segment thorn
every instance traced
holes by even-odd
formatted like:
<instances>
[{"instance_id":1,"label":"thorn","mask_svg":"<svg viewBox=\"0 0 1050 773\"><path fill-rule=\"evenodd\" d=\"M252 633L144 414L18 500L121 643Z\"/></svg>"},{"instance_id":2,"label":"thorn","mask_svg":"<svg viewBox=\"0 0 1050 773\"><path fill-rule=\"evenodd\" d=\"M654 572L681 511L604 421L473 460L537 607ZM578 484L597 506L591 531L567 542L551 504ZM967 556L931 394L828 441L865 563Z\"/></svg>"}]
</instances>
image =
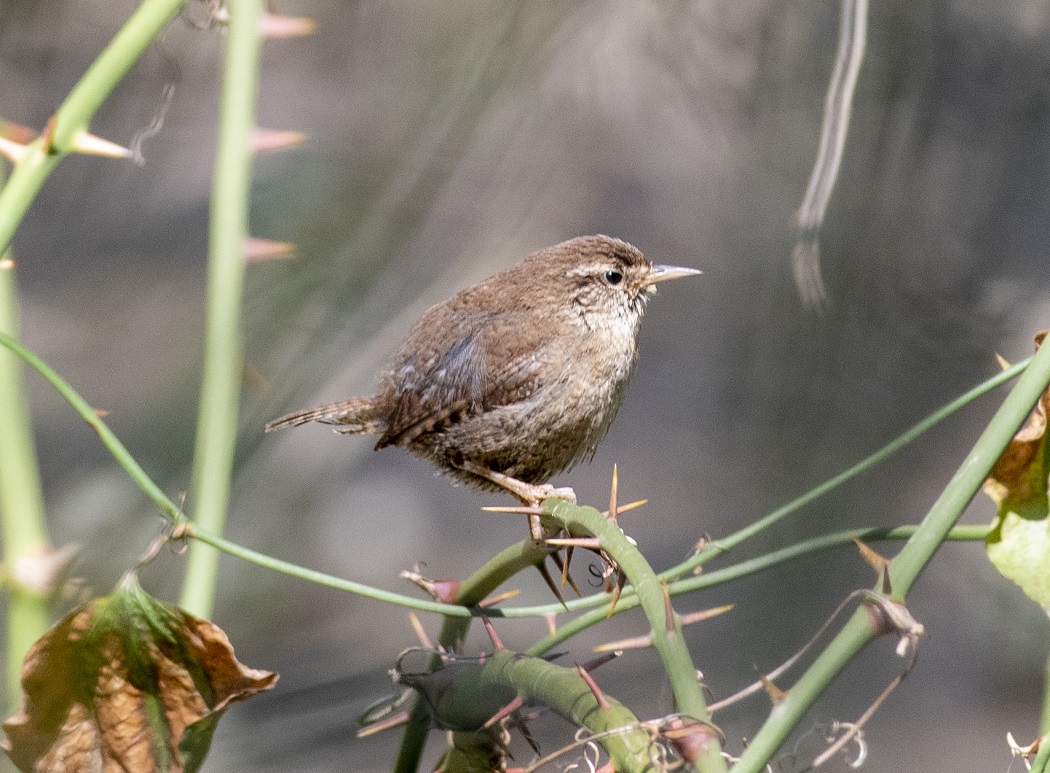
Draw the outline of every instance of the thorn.
<instances>
[{"instance_id":1,"label":"thorn","mask_svg":"<svg viewBox=\"0 0 1050 773\"><path fill-rule=\"evenodd\" d=\"M513 589L497 595L496 596L488 597L477 604L478 608L490 608L496 606L501 603L517 596L521 593L519 589Z\"/></svg>"},{"instance_id":2,"label":"thorn","mask_svg":"<svg viewBox=\"0 0 1050 773\"><path fill-rule=\"evenodd\" d=\"M685 626L710 619L721 615L733 609L734 604L729 604L718 607L696 611L680 615L680 622L682 626Z\"/></svg>"},{"instance_id":3,"label":"thorn","mask_svg":"<svg viewBox=\"0 0 1050 773\"><path fill-rule=\"evenodd\" d=\"M29 153L29 148L28 146L0 136L0 154L9 160L11 163L16 164L26 157Z\"/></svg>"},{"instance_id":4,"label":"thorn","mask_svg":"<svg viewBox=\"0 0 1050 773\"><path fill-rule=\"evenodd\" d=\"M576 668L581 677L582 677L594 696L600 709L607 711L611 709L611 705L601 689L588 671L577 664Z\"/></svg>"},{"instance_id":5,"label":"thorn","mask_svg":"<svg viewBox=\"0 0 1050 773\"><path fill-rule=\"evenodd\" d=\"M542 515L544 512L541 507L531 506L484 506L480 509L486 512L515 514L538 515Z\"/></svg>"},{"instance_id":6,"label":"thorn","mask_svg":"<svg viewBox=\"0 0 1050 773\"><path fill-rule=\"evenodd\" d=\"M882 587L882 592L887 595L891 595L890 580L888 570L889 564L889 560L854 536L852 538L859 550L862 557L876 572L878 577L881 581Z\"/></svg>"},{"instance_id":7,"label":"thorn","mask_svg":"<svg viewBox=\"0 0 1050 773\"><path fill-rule=\"evenodd\" d=\"M490 618L486 616L482 616L482 621L485 628L494 647L496 652L502 652L506 650L506 648L500 638L491 622Z\"/></svg>"},{"instance_id":8,"label":"thorn","mask_svg":"<svg viewBox=\"0 0 1050 773\"><path fill-rule=\"evenodd\" d=\"M26 126L9 121L0 119L0 137L22 145L27 145L37 138L37 133L32 129Z\"/></svg>"},{"instance_id":9,"label":"thorn","mask_svg":"<svg viewBox=\"0 0 1050 773\"><path fill-rule=\"evenodd\" d=\"M599 645L593 648L593 652L615 652L627 650L644 649L651 647L652 643L651 634L646 634L641 636L631 637Z\"/></svg>"},{"instance_id":10,"label":"thorn","mask_svg":"<svg viewBox=\"0 0 1050 773\"><path fill-rule=\"evenodd\" d=\"M618 506L618 515L622 515L624 513L642 506L648 503L649 499L641 499L627 504Z\"/></svg>"},{"instance_id":11,"label":"thorn","mask_svg":"<svg viewBox=\"0 0 1050 773\"><path fill-rule=\"evenodd\" d=\"M547 615L543 615L548 627L549 633L552 637L557 631L557 620L556 615L552 614Z\"/></svg>"},{"instance_id":12,"label":"thorn","mask_svg":"<svg viewBox=\"0 0 1050 773\"><path fill-rule=\"evenodd\" d=\"M0 270L14 270L17 265L15 260L10 258L4 258L0 260Z\"/></svg>"},{"instance_id":13,"label":"thorn","mask_svg":"<svg viewBox=\"0 0 1050 773\"><path fill-rule=\"evenodd\" d=\"M434 649L433 643L426 632L418 616L414 611L409 611L409 620L415 634L423 647L430 650Z\"/></svg>"},{"instance_id":14,"label":"thorn","mask_svg":"<svg viewBox=\"0 0 1050 773\"><path fill-rule=\"evenodd\" d=\"M515 728L520 732L522 736L527 742L535 755L540 756L541 754L540 746L529 730L523 718L519 715L514 715L511 720Z\"/></svg>"},{"instance_id":15,"label":"thorn","mask_svg":"<svg viewBox=\"0 0 1050 773\"><path fill-rule=\"evenodd\" d=\"M86 132L81 132L74 136L70 147L70 151L82 154L113 158L128 158L132 157L132 151L108 140Z\"/></svg>"},{"instance_id":16,"label":"thorn","mask_svg":"<svg viewBox=\"0 0 1050 773\"><path fill-rule=\"evenodd\" d=\"M538 570L551 591L564 608L568 609L562 594L550 574L546 566L546 559L544 558L543 562L536 564Z\"/></svg>"},{"instance_id":17,"label":"thorn","mask_svg":"<svg viewBox=\"0 0 1050 773\"><path fill-rule=\"evenodd\" d=\"M675 623L675 615L668 586L665 580L662 585L665 608L665 621L668 636L674 636L676 632Z\"/></svg>"},{"instance_id":18,"label":"thorn","mask_svg":"<svg viewBox=\"0 0 1050 773\"><path fill-rule=\"evenodd\" d=\"M607 512L607 517L609 520L616 521L618 514L617 506L618 484L618 466L614 464L612 476L610 499L609 508Z\"/></svg>"},{"instance_id":19,"label":"thorn","mask_svg":"<svg viewBox=\"0 0 1050 773\"><path fill-rule=\"evenodd\" d=\"M571 578L569 574L569 571L571 560L575 550L575 546L567 546L566 549L564 562L562 566L562 572L561 587L563 591L567 583ZM582 595L574 586L578 596Z\"/></svg>"},{"instance_id":20,"label":"thorn","mask_svg":"<svg viewBox=\"0 0 1050 773\"><path fill-rule=\"evenodd\" d=\"M101 418L105 418L109 416L111 412L107 409L93 409L93 411L97 417Z\"/></svg>"},{"instance_id":21,"label":"thorn","mask_svg":"<svg viewBox=\"0 0 1050 773\"><path fill-rule=\"evenodd\" d=\"M283 39L306 36L314 34L317 26L314 20L304 17L293 17L267 12L263 16L260 25L260 34L263 39L268 40Z\"/></svg>"},{"instance_id":22,"label":"thorn","mask_svg":"<svg viewBox=\"0 0 1050 773\"><path fill-rule=\"evenodd\" d=\"M399 576L403 579L408 580L427 593L436 601L455 605L462 581L454 579L434 580L425 577L416 570L403 570Z\"/></svg>"},{"instance_id":23,"label":"thorn","mask_svg":"<svg viewBox=\"0 0 1050 773\"><path fill-rule=\"evenodd\" d=\"M356 738L364 738L378 733L384 730L406 724L409 718L409 712L405 711L394 715L384 720L378 721L360 729L356 733Z\"/></svg>"},{"instance_id":24,"label":"thorn","mask_svg":"<svg viewBox=\"0 0 1050 773\"><path fill-rule=\"evenodd\" d=\"M291 243L248 236L242 244L242 253L246 263L254 263L278 259L284 259L294 257L295 251L295 245Z\"/></svg>"},{"instance_id":25,"label":"thorn","mask_svg":"<svg viewBox=\"0 0 1050 773\"><path fill-rule=\"evenodd\" d=\"M1000 366L1001 370L1007 370L1010 366L1009 361L1005 359L1002 355L995 351L994 356L998 365Z\"/></svg>"},{"instance_id":26,"label":"thorn","mask_svg":"<svg viewBox=\"0 0 1050 773\"><path fill-rule=\"evenodd\" d=\"M296 131L273 130L257 128L251 133L250 146L253 153L259 154L283 150L300 145L306 141L308 135L302 132Z\"/></svg>"},{"instance_id":27,"label":"thorn","mask_svg":"<svg viewBox=\"0 0 1050 773\"><path fill-rule=\"evenodd\" d=\"M868 564L877 572L882 573L886 568L890 561L855 536L851 538L857 546L861 555Z\"/></svg>"},{"instance_id":28,"label":"thorn","mask_svg":"<svg viewBox=\"0 0 1050 773\"><path fill-rule=\"evenodd\" d=\"M774 706L778 705L787 697L787 693L779 688L764 674L760 673L758 678Z\"/></svg>"},{"instance_id":29,"label":"thorn","mask_svg":"<svg viewBox=\"0 0 1050 773\"><path fill-rule=\"evenodd\" d=\"M62 574L78 554L79 546L73 542L57 549L48 545L37 547L32 553L24 554L14 559L8 568L8 584L20 590L41 596L46 596L54 592L59 585ZM165 536L155 541L158 549L170 540Z\"/></svg>"},{"instance_id":30,"label":"thorn","mask_svg":"<svg viewBox=\"0 0 1050 773\"><path fill-rule=\"evenodd\" d=\"M567 537L563 538L548 538L545 544L560 547L578 547L596 551L601 549L601 542L599 538L586 538Z\"/></svg>"},{"instance_id":31,"label":"thorn","mask_svg":"<svg viewBox=\"0 0 1050 773\"><path fill-rule=\"evenodd\" d=\"M612 591L612 598L606 617L607 620L613 615L614 611L622 592L622 590L626 583L626 575L622 572L617 572L617 581L615 586Z\"/></svg>"},{"instance_id":32,"label":"thorn","mask_svg":"<svg viewBox=\"0 0 1050 773\"><path fill-rule=\"evenodd\" d=\"M614 652L608 652L590 660L584 663L582 666L587 672L592 672L603 665L616 659L620 656L620 653Z\"/></svg>"},{"instance_id":33,"label":"thorn","mask_svg":"<svg viewBox=\"0 0 1050 773\"><path fill-rule=\"evenodd\" d=\"M524 703L524 698L518 695L486 721L482 727L483 729L487 729L495 724L521 707Z\"/></svg>"},{"instance_id":34,"label":"thorn","mask_svg":"<svg viewBox=\"0 0 1050 773\"><path fill-rule=\"evenodd\" d=\"M561 572L561 582L560 589L563 590L567 582L579 598L583 596L576 584L568 574L569 563L567 557L563 564L560 556L556 553L551 553L550 557ZM568 550L572 550L571 546Z\"/></svg>"}]
</instances>

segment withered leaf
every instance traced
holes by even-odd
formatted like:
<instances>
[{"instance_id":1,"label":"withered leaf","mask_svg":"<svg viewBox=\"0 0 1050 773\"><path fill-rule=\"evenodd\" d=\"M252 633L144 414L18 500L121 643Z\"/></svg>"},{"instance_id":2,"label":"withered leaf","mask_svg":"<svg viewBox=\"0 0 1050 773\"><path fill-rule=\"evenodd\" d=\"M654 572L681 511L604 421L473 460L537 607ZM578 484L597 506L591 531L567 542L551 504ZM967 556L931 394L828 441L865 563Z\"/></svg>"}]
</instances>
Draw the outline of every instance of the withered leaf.
<instances>
[{"instance_id":1,"label":"withered leaf","mask_svg":"<svg viewBox=\"0 0 1050 773\"><path fill-rule=\"evenodd\" d=\"M154 771L189 773L201 767L220 716L230 704L271 688L278 681L275 673L247 668L236 660L230 642L220 627L145 594L134 575L129 573L112 595L91 601L69 614L33 645L25 659L22 674L24 697L21 710L2 725L7 736L1 744L21 771L63 771L67 772Z\"/></svg>"},{"instance_id":2,"label":"withered leaf","mask_svg":"<svg viewBox=\"0 0 1050 773\"><path fill-rule=\"evenodd\" d=\"M1050 389L1042 395L1027 424L1018 432L994 467L984 486L984 492L998 505L998 513L986 542L986 549L990 559L1003 575L1017 583L1028 596L1050 613L1050 500L1048 496L1048 479L1050 475L1047 442L1047 415L1050 410ZM1037 348L1046 335L1045 331L1036 336Z\"/></svg>"}]
</instances>

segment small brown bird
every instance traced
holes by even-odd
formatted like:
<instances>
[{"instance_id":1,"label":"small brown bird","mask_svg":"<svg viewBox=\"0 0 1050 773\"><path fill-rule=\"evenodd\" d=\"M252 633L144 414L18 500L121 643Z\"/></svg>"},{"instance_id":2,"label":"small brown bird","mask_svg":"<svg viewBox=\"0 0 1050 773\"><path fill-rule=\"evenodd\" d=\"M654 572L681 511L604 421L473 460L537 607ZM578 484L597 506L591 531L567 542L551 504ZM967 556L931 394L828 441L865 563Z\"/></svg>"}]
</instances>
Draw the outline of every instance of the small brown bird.
<instances>
[{"instance_id":1,"label":"small brown bird","mask_svg":"<svg viewBox=\"0 0 1050 773\"><path fill-rule=\"evenodd\" d=\"M266 431L313 422L336 425L339 433L377 435L376 447L400 446L480 489L506 489L524 503L535 503L552 496L576 500L571 489L556 489L545 481L593 454L615 418L637 359L637 334L646 303L658 282L702 273L695 269L652 264L636 247L618 239L597 235L576 238L532 253L516 265L429 309L411 330L373 396L356 398L292 413L267 424Z\"/></svg>"}]
</instances>

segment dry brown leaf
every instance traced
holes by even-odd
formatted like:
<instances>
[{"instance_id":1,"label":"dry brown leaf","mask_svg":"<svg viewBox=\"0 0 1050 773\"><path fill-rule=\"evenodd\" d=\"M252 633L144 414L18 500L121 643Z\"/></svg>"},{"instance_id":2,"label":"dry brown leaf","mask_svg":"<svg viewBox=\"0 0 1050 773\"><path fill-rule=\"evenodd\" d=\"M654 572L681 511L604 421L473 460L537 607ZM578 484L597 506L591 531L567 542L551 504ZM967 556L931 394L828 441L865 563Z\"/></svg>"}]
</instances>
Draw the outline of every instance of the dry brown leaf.
<instances>
[{"instance_id":1,"label":"dry brown leaf","mask_svg":"<svg viewBox=\"0 0 1050 773\"><path fill-rule=\"evenodd\" d=\"M24 698L21 711L3 724L7 737L1 744L21 771L105 772L130 770L186 773L200 769L221 714L229 705L271 688L278 681L275 673L247 668L236 660L230 643L223 630L170 604L162 603L143 592L134 575L127 575L113 595L92 601L72 612L35 643L24 661L22 675Z\"/></svg>"},{"instance_id":2,"label":"dry brown leaf","mask_svg":"<svg viewBox=\"0 0 1050 773\"><path fill-rule=\"evenodd\" d=\"M1050 409L1050 390L1042 395L1026 425L1020 429L997 462L984 486L984 492L1000 506L1006 501L1025 503L1035 498L1047 498L1047 479L1043 453L1047 423L1047 414ZM1041 344L1046 334L1042 332L1035 337L1037 346Z\"/></svg>"}]
</instances>

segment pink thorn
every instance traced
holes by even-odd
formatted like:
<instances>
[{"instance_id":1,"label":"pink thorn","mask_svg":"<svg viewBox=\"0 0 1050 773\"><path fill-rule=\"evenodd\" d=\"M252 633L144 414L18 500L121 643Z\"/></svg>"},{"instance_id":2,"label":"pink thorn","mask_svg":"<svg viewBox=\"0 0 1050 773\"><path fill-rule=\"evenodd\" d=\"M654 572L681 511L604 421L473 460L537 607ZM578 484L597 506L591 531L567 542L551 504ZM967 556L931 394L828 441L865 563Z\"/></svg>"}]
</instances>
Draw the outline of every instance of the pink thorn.
<instances>
[{"instance_id":1,"label":"pink thorn","mask_svg":"<svg viewBox=\"0 0 1050 773\"><path fill-rule=\"evenodd\" d=\"M279 259L293 258L295 251L295 245L290 243L253 237L247 237L243 244L243 255L246 262L253 263Z\"/></svg>"},{"instance_id":2,"label":"pink thorn","mask_svg":"<svg viewBox=\"0 0 1050 773\"><path fill-rule=\"evenodd\" d=\"M74 152L90 155L113 158L128 158L132 157L132 151L108 140L86 132L80 132L73 139L70 149Z\"/></svg>"},{"instance_id":3,"label":"pink thorn","mask_svg":"<svg viewBox=\"0 0 1050 773\"><path fill-rule=\"evenodd\" d=\"M266 12L263 17L260 26L260 35L266 40L283 39L306 36L314 34L317 26L313 19L302 17L294 17Z\"/></svg>"},{"instance_id":4,"label":"pink thorn","mask_svg":"<svg viewBox=\"0 0 1050 773\"><path fill-rule=\"evenodd\" d=\"M16 164L28 155L29 149L27 145L20 144L12 140L0 136L0 155L2 155L10 161Z\"/></svg>"},{"instance_id":5,"label":"pink thorn","mask_svg":"<svg viewBox=\"0 0 1050 773\"><path fill-rule=\"evenodd\" d=\"M264 153L282 150L302 144L307 138L306 133L295 131L286 131L257 128L253 132L251 138L251 148L254 153Z\"/></svg>"}]
</instances>

